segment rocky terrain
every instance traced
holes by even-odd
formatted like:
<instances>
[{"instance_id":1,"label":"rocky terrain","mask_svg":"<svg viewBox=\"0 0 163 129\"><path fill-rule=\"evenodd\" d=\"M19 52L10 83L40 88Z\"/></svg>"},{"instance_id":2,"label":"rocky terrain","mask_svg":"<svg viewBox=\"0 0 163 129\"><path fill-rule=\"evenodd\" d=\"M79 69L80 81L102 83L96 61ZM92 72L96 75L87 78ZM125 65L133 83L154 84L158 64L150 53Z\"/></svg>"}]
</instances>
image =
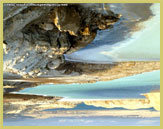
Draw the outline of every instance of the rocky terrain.
<instances>
[{"instance_id":1,"label":"rocky terrain","mask_svg":"<svg viewBox=\"0 0 163 129\"><path fill-rule=\"evenodd\" d=\"M4 77L12 76L16 77L17 76L23 78L32 78L41 76L49 74L54 75L59 75L59 71L54 70L64 63L64 54L68 54L78 50L83 47L90 43L95 37L98 29L99 30L111 28L113 24L119 20L120 16L119 14L115 14L109 10L107 15L101 14L96 11L92 11L90 8L86 8L77 4L69 4L64 6L52 6L48 7L46 6L42 6L12 7L4 6L4 28L3 47L4 51L3 56L3 65Z\"/></svg>"},{"instance_id":2,"label":"rocky terrain","mask_svg":"<svg viewBox=\"0 0 163 129\"><path fill-rule=\"evenodd\" d=\"M149 72L155 70L159 70L160 68L160 62L124 62L112 64L89 64L85 63L69 62L65 62L67 63L61 65L57 70L59 74L57 75L56 73L56 75L51 72L46 75L36 78L24 78L24 79L17 77L11 77L13 76L8 77L4 77L4 93L8 93L14 91L18 91L25 88L29 87L33 87L42 84L46 84L50 83L57 84L62 84L81 83L93 83L99 81L106 81L116 79L123 77L130 76L137 74L139 74L145 72ZM64 70L64 74L60 74L63 72Z\"/></svg>"},{"instance_id":3,"label":"rocky terrain","mask_svg":"<svg viewBox=\"0 0 163 129\"><path fill-rule=\"evenodd\" d=\"M66 61L64 58L64 54L68 54L78 50L84 47L88 44L92 42L96 36L98 30L108 29L112 29L114 23L120 20L121 14L115 14L111 11L109 9L105 9L105 11L98 11L104 8L94 8L88 4L88 6L84 6L83 4L57 4L57 6L12 6L4 5L4 29L3 48L3 61L4 93L7 93L13 91L17 91L24 88L34 86L45 83L63 84L78 83L90 83L98 81L104 81L111 80L140 73L147 72L160 69L160 62L124 62L108 64L98 64Z\"/></svg>"},{"instance_id":4,"label":"rocky terrain","mask_svg":"<svg viewBox=\"0 0 163 129\"><path fill-rule=\"evenodd\" d=\"M16 94L12 93L12 92L21 90L25 88L34 87L43 84L57 84L94 83L100 81L107 81L143 73L144 72L150 72L156 70L160 70L160 61L139 61L117 62L112 62L109 64L101 64L71 61L65 59L64 54L70 54L80 49L85 47L93 41L96 37L97 31L114 28L114 24L121 19L121 14L116 14L101 4L58 4L51 6L32 6L28 5L24 6L9 6L4 3L3 32L3 84L4 90L3 107L4 118L30 117L38 119L42 119L54 117L102 116L135 117L160 117L160 91L154 91L150 93L142 94L146 97L142 99L136 99L128 98L130 99L96 100L79 100L67 101L58 96L44 96L38 95ZM82 110L76 108L79 104L83 104L86 106L92 106L96 108L100 107L106 109L104 110L99 109L91 110L86 109Z\"/></svg>"}]
</instances>

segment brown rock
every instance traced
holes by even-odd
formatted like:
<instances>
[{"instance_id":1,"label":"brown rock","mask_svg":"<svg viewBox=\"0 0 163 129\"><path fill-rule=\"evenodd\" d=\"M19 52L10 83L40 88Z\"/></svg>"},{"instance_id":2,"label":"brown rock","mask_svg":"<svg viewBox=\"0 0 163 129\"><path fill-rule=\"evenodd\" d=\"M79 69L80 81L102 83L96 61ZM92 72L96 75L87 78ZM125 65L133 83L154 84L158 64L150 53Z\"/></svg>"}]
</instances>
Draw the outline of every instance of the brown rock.
<instances>
[{"instance_id":1,"label":"brown rock","mask_svg":"<svg viewBox=\"0 0 163 129\"><path fill-rule=\"evenodd\" d=\"M80 27L80 21L81 21L79 13L78 13L74 7L59 7L54 10L55 12L55 14L54 23L58 29L62 32L64 31L65 32L69 32L70 35L77 35L78 32Z\"/></svg>"}]
</instances>

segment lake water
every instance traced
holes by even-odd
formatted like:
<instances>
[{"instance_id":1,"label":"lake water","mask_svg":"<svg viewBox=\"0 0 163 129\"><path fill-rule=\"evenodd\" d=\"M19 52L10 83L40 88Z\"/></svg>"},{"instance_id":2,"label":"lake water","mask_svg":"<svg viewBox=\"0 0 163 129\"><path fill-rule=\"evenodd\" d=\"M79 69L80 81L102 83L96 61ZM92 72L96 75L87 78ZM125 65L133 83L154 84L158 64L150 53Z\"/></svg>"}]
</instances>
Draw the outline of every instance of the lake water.
<instances>
[{"instance_id":1,"label":"lake water","mask_svg":"<svg viewBox=\"0 0 163 129\"><path fill-rule=\"evenodd\" d=\"M149 5L145 3L142 7L138 4L118 4L114 3L116 4L112 4L110 8L116 13L118 13L122 14L122 17L119 22L116 23L112 29L103 30L99 31L96 37L92 43L88 45L84 48L69 55L65 55L66 59L68 60L77 61L96 62L97 64L97 62L101 63L102 62L107 63L111 62L130 61L159 61L160 59L160 4L156 3L149 7ZM148 10L153 14L148 13L147 9ZM145 17L150 17L146 20Z\"/></svg>"},{"instance_id":2,"label":"lake water","mask_svg":"<svg viewBox=\"0 0 163 129\"><path fill-rule=\"evenodd\" d=\"M80 50L69 55L64 55L67 60L84 62L107 63L123 61L160 61L160 4L156 3L151 6L148 4L111 3L108 7L116 13L121 13L122 17L119 22L114 25L113 29L98 31L97 35L93 42L84 48ZM117 108L112 108L96 107L92 105L87 105L83 103L76 105L76 107L67 109L63 108L56 108L52 109L50 108L40 112L36 112L36 116L49 116L49 117L41 119L30 116L26 116L22 112L18 114L4 114L4 120L3 122L4 126L73 126L160 126L160 119L159 115L154 117L140 117L132 115L132 110L127 109L119 107ZM146 98L142 95L145 93L148 93L152 91L160 89L160 70L149 72L144 72L144 73L113 80L109 81L100 82L84 84L52 84L40 85L36 87L28 88L12 93L25 94L29 94L49 96L59 96L64 98L58 101L66 101L91 100L96 100L121 99L125 99ZM79 116L65 117L60 116L53 117L50 115L54 114L54 116L58 113L65 111L72 112L75 110L77 114L79 110L86 111L82 114L88 113L89 110L93 111L95 110L100 111L104 110L105 111L109 110L115 112L120 110L123 111L131 111L130 115L122 116L106 116L93 116L90 113L88 117L83 116ZM144 109L135 109L143 113L146 111L155 112L159 112L152 107ZM139 29L132 27L137 24ZM30 112L33 107L29 106ZM151 17L147 19L144 17ZM34 112L32 116L35 116ZM25 105L21 105L22 107ZM147 12L150 11L151 13Z\"/></svg>"},{"instance_id":3,"label":"lake water","mask_svg":"<svg viewBox=\"0 0 163 129\"><path fill-rule=\"evenodd\" d=\"M132 76L122 78L109 81L100 82L85 84L59 84L55 85L51 84L41 85L36 87L24 89L15 93L26 94L33 94L51 96L60 96L65 98L66 99L113 99L132 98L145 98L141 94L150 92L151 91L160 89L160 70L155 70L157 71L147 72Z\"/></svg>"}]
</instances>

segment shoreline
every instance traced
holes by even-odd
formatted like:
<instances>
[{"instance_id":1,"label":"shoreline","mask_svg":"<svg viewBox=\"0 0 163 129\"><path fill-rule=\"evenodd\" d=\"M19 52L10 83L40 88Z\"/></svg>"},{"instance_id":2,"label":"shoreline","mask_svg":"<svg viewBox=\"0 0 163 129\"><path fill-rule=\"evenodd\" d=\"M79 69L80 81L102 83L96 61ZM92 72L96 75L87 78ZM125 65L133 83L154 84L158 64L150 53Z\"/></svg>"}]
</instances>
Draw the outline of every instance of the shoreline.
<instances>
[{"instance_id":1,"label":"shoreline","mask_svg":"<svg viewBox=\"0 0 163 129\"><path fill-rule=\"evenodd\" d=\"M21 90L26 88L33 87L43 84L78 84L93 83L101 81L108 81L139 74L146 72L151 72L156 70L160 70L160 63L159 61L157 62L123 62L115 64L98 64L100 65L94 64L89 64L73 62L68 62L67 67L63 64L63 68L67 68L70 70L66 72L71 72L72 69L72 73L68 73L61 76L49 75L40 76L39 78L18 78L10 76L10 78L7 78L7 76L4 76L4 82L3 80L4 90L4 94L12 92ZM62 67L58 70L62 71ZM80 73L78 74L74 75L73 73L76 73Z\"/></svg>"}]
</instances>

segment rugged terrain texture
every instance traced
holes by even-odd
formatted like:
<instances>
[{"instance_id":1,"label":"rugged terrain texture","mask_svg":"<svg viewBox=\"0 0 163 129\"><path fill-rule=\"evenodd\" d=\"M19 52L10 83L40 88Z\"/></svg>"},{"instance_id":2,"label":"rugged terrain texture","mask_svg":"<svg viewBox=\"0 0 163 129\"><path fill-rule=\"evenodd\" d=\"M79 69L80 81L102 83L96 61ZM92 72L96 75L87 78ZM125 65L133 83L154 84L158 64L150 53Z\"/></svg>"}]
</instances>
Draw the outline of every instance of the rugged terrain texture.
<instances>
[{"instance_id":1,"label":"rugged terrain texture","mask_svg":"<svg viewBox=\"0 0 163 129\"><path fill-rule=\"evenodd\" d=\"M4 5L4 20L3 57L3 61L4 93L8 93L13 91L17 91L24 88L36 86L40 84L47 83L61 84L82 83L91 83L99 81L106 81L141 73L160 69L160 62L125 62L109 64L92 64L66 61L64 58L64 54L68 54L78 50L84 47L88 44L92 42L96 36L97 31L105 29L111 29L116 22L120 19L121 14L115 14L111 11L107 9L102 13L98 10L86 7L82 4L69 4L62 6L25 6L19 7L11 6Z\"/></svg>"},{"instance_id":2,"label":"rugged terrain texture","mask_svg":"<svg viewBox=\"0 0 163 129\"><path fill-rule=\"evenodd\" d=\"M14 77L11 76L7 78L4 78L4 93L8 93L14 91L18 91L25 88L29 87L33 87L42 84L46 84L50 83L57 84L62 84L81 83L93 83L99 81L106 81L116 79L123 77L130 76L137 74L139 74L145 72L150 72L154 70L159 70L160 68L160 62L124 62L112 64L91 64L83 63L71 62L67 62L63 64L57 69L57 70L59 74L57 75L52 74L54 73L50 73L38 78L28 78L24 79L17 77L18 78ZM64 72L64 74L60 73Z\"/></svg>"},{"instance_id":3,"label":"rugged terrain texture","mask_svg":"<svg viewBox=\"0 0 163 129\"><path fill-rule=\"evenodd\" d=\"M54 70L64 63L64 58L63 54L68 54L78 50L83 47L90 43L95 37L98 29L99 30L111 28L113 24L119 20L120 16L121 15L115 14L111 11L108 11L107 15L101 14L96 11L92 11L90 8L86 8L77 4L69 4L65 6L52 6L48 7L44 6L38 6L16 7L12 7L4 6L4 29L3 47L4 51L3 55L4 77L12 76L16 77L17 76L24 78L38 77L44 75L49 74L54 75L58 75L61 73L56 70Z\"/></svg>"}]
</instances>

